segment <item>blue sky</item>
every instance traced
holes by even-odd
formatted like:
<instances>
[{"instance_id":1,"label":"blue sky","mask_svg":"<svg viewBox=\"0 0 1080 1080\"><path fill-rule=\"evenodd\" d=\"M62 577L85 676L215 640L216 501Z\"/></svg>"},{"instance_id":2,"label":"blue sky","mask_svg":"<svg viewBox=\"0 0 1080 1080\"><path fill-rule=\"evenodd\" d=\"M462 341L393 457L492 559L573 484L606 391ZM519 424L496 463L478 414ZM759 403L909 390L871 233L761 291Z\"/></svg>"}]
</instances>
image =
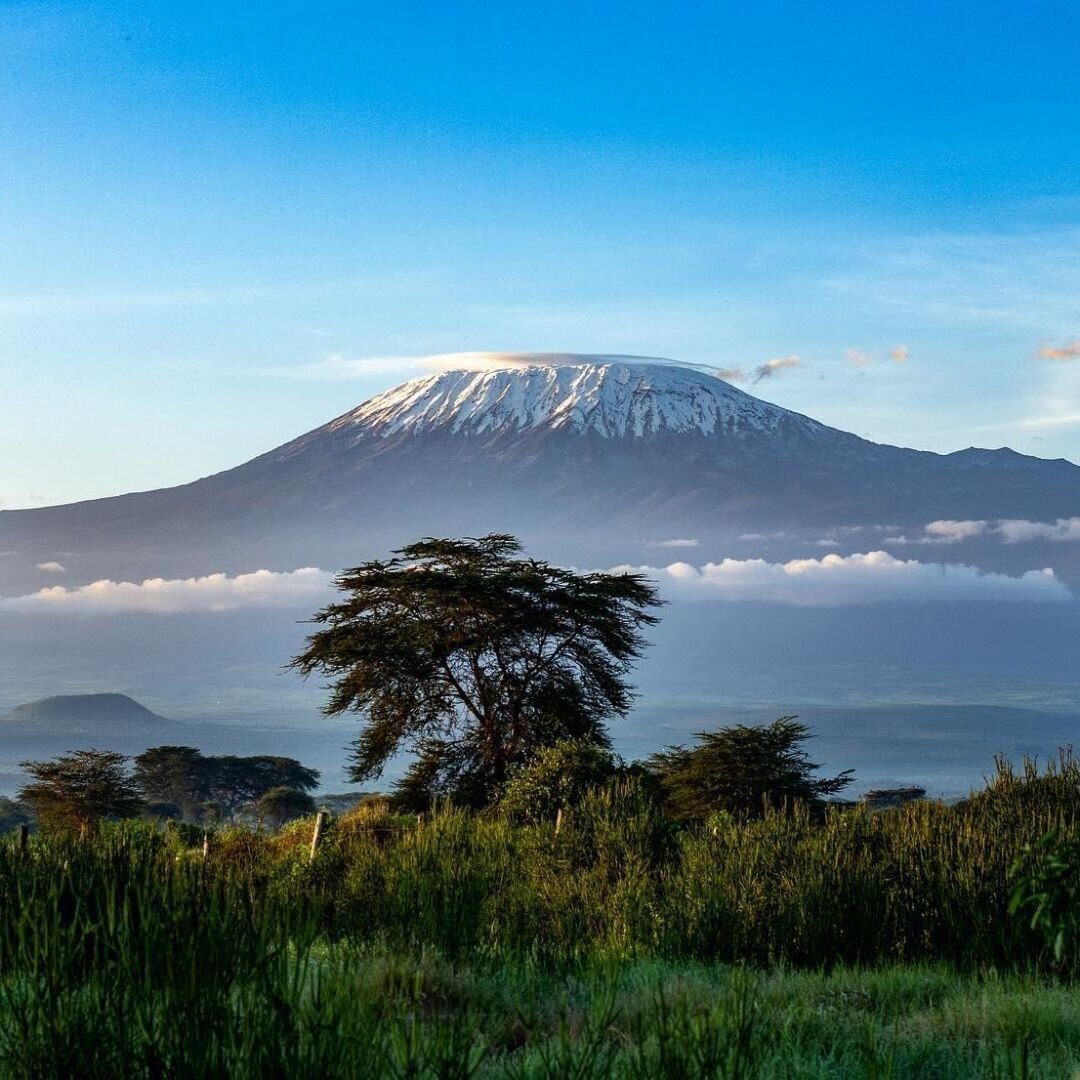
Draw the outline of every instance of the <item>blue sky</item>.
<instances>
[{"instance_id":1,"label":"blue sky","mask_svg":"<svg viewBox=\"0 0 1080 1080\"><path fill-rule=\"evenodd\" d=\"M0 4L0 501L12 508L176 483L237 463L324 421L412 373L407 357L468 350L634 353L749 369L781 356L800 359L754 389L767 398L872 438L941 450L1001 444L1080 461L1080 332L1079 14L1063 4L640 4L624 3Z\"/></svg>"}]
</instances>

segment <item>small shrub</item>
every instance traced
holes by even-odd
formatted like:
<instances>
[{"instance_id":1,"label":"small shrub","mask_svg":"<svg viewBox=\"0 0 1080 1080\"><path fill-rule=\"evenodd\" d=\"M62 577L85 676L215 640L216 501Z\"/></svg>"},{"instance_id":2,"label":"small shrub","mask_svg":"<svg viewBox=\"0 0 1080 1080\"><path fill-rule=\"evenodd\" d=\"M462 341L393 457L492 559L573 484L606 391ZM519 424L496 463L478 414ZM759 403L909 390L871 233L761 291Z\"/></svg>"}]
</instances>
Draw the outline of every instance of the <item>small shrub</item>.
<instances>
[{"instance_id":1,"label":"small shrub","mask_svg":"<svg viewBox=\"0 0 1080 1080\"><path fill-rule=\"evenodd\" d=\"M609 749L588 740L563 740L539 751L532 763L516 771L508 782L499 805L501 811L515 820L532 823L554 820L558 811L578 804L589 790L604 784L616 772L616 759Z\"/></svg>"}]
</instances>

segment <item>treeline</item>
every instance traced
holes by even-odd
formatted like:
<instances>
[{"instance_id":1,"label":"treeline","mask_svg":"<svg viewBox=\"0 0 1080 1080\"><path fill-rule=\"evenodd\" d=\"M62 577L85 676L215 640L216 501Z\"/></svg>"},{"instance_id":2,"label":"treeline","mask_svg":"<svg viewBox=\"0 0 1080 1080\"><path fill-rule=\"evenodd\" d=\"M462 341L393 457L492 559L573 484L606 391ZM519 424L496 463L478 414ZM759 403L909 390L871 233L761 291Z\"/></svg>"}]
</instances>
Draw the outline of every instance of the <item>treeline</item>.
<instances>
[{"instance_id":1,"label":"treeline","mask_svg":"<svg viewBox=\"0 0 1080 1080\"><path fill-rule=\"evenodd\" d=\"M47 830L84 832L107 820L143 817L158 821L175 820L210 826L242 819L277 827L296 817L313 812L315 804L310 792L318 786L319 773L291 758L278 756L209 756L192 747L168 745L148 749L134 759L134 768L129 770L127 756L113 751L78 750L49 761L26 761L21 764L32 780L21 788L16 800L0 800L0 831L30 821Z\"/></svg>"},{"instance_id":2,"label":"treeline","mask_svg":"<svg viewBox=\"0 0 1080 1080\"><path fill-rule=\"evenodd\" d=\"M696 746L672 748L643 761L626 764L608 748L588 739L565 740L537 750L530 764L514 769L484 810L530 824L552 819L580 803L596 790L630 780L673 822L699 822L717 813L733 814L740 820L761 817L768 809L801 805L818 815L851 780L850 770L828 779L816 775L817 766L802 749L810 731L794 717L783 717L768 726L737 726L699 735ZM139 817L157 821L179 821L211 827L243 821L276 828L316 810L312 794L320 774L288 757L207 756L188 746L160 746L136 756L129 772L125 755L109 751L81 750L44 762L26 761L23 766L33 779L20 790L17 801L0 807L0 830L15 823L20 812L46 829L86 831L103 821ZM433 799L426 787L415 789L408 778L383 800L392 811L423 813L452 801Z\"/></svg>"}]
</instances>

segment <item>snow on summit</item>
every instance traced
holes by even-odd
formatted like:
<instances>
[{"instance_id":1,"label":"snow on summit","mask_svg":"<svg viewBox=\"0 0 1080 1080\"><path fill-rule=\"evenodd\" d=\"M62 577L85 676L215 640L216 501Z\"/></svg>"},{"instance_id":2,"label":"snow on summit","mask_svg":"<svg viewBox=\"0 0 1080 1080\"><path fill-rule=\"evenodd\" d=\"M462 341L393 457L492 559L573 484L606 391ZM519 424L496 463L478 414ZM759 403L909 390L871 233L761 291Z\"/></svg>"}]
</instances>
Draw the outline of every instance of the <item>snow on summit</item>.
<instances>
[{"instance_id":1,"label":"snow on summit","mask_svg":"<svg viewBox=\"0 0 1080 1080\"><path fill-rule=\"evenodd\" d=\"M470 365L415 379L372 398L334 423L333 427L360 426L380 435L441 429L467 434L545 429L591 431L605 437L654 435L663 433L768 432L793 424L807 431L821 431L821 424L748 395L706 371L660 360L568 354L486 354L487 364L477 367L476 354L470 354Z\"/></svg>"}]
</instances>

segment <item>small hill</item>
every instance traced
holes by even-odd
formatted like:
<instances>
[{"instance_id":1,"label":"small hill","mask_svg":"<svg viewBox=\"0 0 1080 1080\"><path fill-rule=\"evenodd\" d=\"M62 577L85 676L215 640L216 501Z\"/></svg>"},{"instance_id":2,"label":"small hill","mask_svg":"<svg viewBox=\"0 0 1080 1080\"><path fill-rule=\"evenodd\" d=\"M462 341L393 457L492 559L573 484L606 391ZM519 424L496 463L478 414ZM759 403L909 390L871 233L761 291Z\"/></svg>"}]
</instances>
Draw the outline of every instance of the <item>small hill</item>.
<instances>
[{"instance_id":1,"label":"small hill","mask_svg":"<svg viewBox=\"0 0 1080 1080\"><path fill-rule=\"evenodd\" d=\"M19 705L0 717L0 731L7 733L14 731L29 733L34 732L43 736L78 734L82 735L163 734L162 729L171 722L127 696L115 692L77 695L56 695Z\"/></svg>"}]
</instances>

